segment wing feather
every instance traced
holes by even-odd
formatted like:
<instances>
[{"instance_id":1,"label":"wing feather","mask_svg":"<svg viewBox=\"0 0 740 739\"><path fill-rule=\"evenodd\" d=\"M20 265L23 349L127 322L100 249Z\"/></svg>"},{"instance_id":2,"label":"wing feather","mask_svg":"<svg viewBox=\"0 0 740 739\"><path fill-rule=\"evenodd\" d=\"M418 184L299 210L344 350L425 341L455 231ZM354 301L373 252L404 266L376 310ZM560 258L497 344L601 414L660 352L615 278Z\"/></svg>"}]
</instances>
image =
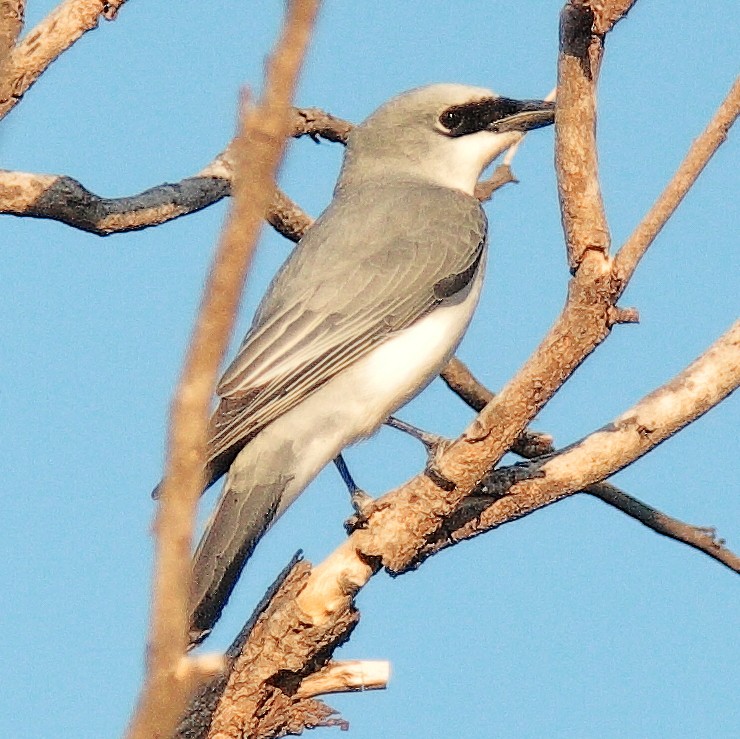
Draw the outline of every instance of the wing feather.
<instances>
[{"instance_id":1,"label":"wing feather","mask_svg":"<svg viewBox=\"0 0 740 739\"><path fill-rule=\"evenodd\" d=\"M398 330L407 327L439 303L454 296L473 280L485 246L486 220L478 202L463 193L430 187L420 200L418 210L398 219L399 196L386 187L372 194L375 206L368 209L368 197L337 199L309 231L274 280L232 364L227 369L217 389L221 401L210 423L209 462L216 478L251 437ZM389 234L388 223L392 216L407 226ZM342 223L362 223L362 233L348 233ZM355 254L354 264L346 264L346 253ZM450 213L458 212L460 219L450 221ZM430 239L438 244L430 249Z\"/></svg>"}]
</instances>

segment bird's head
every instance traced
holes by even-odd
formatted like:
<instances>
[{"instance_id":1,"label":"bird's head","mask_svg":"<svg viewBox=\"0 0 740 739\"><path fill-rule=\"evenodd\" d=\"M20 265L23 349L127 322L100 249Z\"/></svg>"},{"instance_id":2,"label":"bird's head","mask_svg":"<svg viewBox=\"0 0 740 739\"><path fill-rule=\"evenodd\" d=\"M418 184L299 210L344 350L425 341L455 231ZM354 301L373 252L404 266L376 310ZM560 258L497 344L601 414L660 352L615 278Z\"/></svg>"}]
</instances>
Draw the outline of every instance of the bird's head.
<instances>
[{"instance_id":1,"label":"bird's head","mask_svg":"<svg viewBox=\"0 0 740 739\"><path fill-rule=\"evenodd\" d=\"M554 120L554 103L537 100L515 100L500 96L486 89L455 84L435 84L406 92L388 101L350 133L340 184L397 178L422 180L472 193L483 169L515 140L517 133L552 124Z\"/></svg>"}]
</instances>

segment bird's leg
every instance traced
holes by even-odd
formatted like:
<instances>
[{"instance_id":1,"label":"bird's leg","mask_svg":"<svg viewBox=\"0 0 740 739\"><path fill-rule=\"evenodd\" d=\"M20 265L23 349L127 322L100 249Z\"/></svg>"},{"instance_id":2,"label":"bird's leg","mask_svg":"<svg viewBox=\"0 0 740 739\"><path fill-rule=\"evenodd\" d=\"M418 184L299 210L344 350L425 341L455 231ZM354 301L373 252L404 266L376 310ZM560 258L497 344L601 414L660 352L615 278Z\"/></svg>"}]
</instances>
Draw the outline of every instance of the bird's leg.
<instances>
[{"instance_id":1,"label":"bird's leg","mask_svg":"<svg viewBox=\"0 0 740 739\"><path fill-rule=\"evenodd\" d=\"M406 433L420 441L427 450L427 460L424 473L436 484L443 489L448 491L454 489L455 484L441 473L438 464L439 456L451 445L451 441L439 435L424 431L391 415L386 421L386 425Z\"/></svg>"},{"instance_id":2,"label":"bird's leg","mask_svg":"<svg viewBox=\"0 0 740 739\"><path fill-rule=\"evenodd\" d=\"M356 513L361 516L368 506L374 499L364 491L357 485L352 476L341 453L334 458L334 462L350 494L351 503Z\"/></svg>"}]
</instances>

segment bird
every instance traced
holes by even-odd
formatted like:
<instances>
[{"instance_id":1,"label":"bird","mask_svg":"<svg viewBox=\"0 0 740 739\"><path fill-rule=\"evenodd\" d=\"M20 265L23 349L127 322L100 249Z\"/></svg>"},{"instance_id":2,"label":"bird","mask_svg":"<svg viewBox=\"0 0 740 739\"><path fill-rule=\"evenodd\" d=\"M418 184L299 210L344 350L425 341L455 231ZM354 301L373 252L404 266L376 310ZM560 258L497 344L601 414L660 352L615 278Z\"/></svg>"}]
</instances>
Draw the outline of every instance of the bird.
<instances>
[{"instance_id":1,"label":"bird","mask_svg":"<svg viewBox=\"0 0 740 739\"><path fill-rule=\"evenodd\" d=\"M481 293L487 255L487 218L474 190L484 168L513 142L511 134L549 125L554 121L554 103L538 100L513 100L483 88L457 84L435 84L408 91L390 99L350 132L339 177L330 204L310 227L272 281L255 314L251 327L217 386L218 405L210 421L204 491L226 473L227 479L193 556L190 607L190 644L196 644L211 632L257 542L322 469L347 446L372 434L398 409L428 386L452 357L470 322Z\"/></svg>"}]
</instances>

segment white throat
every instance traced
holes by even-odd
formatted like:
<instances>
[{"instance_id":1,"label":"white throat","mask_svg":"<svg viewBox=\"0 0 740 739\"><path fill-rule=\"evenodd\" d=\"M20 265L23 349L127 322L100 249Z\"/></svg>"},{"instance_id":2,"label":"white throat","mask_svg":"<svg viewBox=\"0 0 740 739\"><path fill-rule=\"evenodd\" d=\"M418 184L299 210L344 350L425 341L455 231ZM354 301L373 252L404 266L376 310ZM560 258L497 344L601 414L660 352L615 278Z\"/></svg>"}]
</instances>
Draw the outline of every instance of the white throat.
<instances>
[{"instance_id":1,"label":"white throat","mask_svg":"<svg viewBox=\"0 0 740 739\"><path fill-rule=\"evenodd\" d=\"M416 174L435 184L460 190L470 195L474 195L475 187L484 168L518 140L519 134L511 132L501 134L485 131L482 131L442 142L446 146L423 163Z\"/></svg>"}]
</instances>

